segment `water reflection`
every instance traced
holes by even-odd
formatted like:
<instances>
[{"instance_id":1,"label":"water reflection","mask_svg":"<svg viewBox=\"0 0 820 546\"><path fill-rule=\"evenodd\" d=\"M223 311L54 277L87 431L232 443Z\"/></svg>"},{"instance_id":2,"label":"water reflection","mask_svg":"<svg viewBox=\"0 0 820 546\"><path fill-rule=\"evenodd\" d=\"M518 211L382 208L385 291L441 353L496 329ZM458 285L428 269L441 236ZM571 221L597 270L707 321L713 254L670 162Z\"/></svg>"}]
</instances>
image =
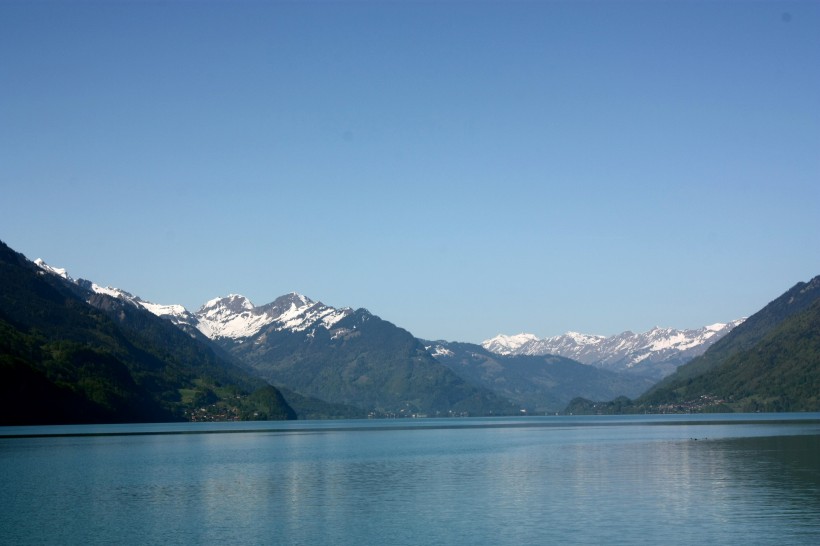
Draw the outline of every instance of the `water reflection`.
<instances>
[{"instance_id":1,"label":"water reflection","mask_svg":"<svg viewBox=\"0 0 820 546\"><path fill-rule=\"evenodd\" d=\"M810 536L817 537L818 515L820 511L820 436L782 436L776 437L742 438L707 443L702 450L703 457L720 457L726 474L725 487L729 492L729 499L737 508L733 513L737 525L748 524L752 520L773 541L786 538L779 533L782 528L788 529L788 535L798 543Z\"/></svg>"},{"instance_id":2,"label":"water reflection","mask_svg":"<svg viewBox=\"0 0 820 546\"><path fill-rule=\"evenodd\" d=\"M66 438L22 438L0 441L0 496L8 508L0 512L0 543L166 543L399 544L522 544L526 543L689 544L706 542L772 544L820 544L820 437L813 428L790 424L715 424L679 423L657 426L586 422L581 426L533 426L529 426L371 428L336 430L246 432L227 434ZM772 429L785 434L771 437Z\"/></svg>"}]
</instances>

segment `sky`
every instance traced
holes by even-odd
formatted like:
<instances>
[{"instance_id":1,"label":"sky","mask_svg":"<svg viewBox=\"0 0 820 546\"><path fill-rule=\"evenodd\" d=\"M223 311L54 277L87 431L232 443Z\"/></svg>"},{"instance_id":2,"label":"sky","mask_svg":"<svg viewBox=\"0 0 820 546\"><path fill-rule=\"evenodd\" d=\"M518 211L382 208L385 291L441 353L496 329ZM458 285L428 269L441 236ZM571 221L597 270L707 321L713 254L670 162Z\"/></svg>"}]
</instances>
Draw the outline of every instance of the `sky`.
<instances>
[{"instance_id":1,"label":"sky","mask_svg":"<svg viewBox=\"0 0 820 546\"><path fill-rule=\"evenodd\" d=\"M424 339L478 342L500 333L551 336L570 331L606 335L661 327L693 328L750 315L797 283L820 274L820 2L756 1L275 2L250 1L0 2L0 239L19 252L105 286L119 287L154 303L179 303L193 311L214 297L238 293L261 305L293 290L333 307L362 307Z\"/></svg>"}]
</instances>

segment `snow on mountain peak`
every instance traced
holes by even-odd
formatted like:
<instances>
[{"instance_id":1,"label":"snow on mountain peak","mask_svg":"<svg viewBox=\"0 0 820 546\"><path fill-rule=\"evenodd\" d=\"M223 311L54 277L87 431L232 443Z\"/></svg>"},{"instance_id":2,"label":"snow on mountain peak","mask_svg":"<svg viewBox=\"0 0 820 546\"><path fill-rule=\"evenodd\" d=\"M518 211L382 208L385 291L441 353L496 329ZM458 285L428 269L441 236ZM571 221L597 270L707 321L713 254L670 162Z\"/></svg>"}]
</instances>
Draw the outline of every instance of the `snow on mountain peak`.
<instances>
[{"instance_id":1,"label":"snow on mountain peak","mask_svg":"<svg viewBox=\"0 0 820 546\"><path fill-rule=\"evenodd\" d=\"M127 292L113 287L103 287L92 282L88 286L92 291L98 294L104 294L116 299L120 299L136 305L142 305L144 302L138 298Z\"/></svg>"},{"instance_id":2,"label":"snow on mountain peak","mask_svg":"<svg viewBox=\"0 0 820 546\"><path fill-rule=\"evenodd\" d=\"M32 262L44 271L60 277L72 283L76 284L99 294L103 294L115 298L124 300L132 304L137 305L140 300L127 292L113 287L103 287L92 282L81 279L77 280L73 279L67 272L66 268L59 268L48 265L44 260L39 258Z\"/></svg>"},{"instance_id":3,"label":"snow on mountain peak","mask_svg":"<svg viewBox=\"0 0 820 546\"><path fill-rule=\"evenodd\" d=\"M561 337L571 340L580 345L585 345L596 344L605 339L605 336L585 334L573 331L569 331L562 336L559 336L555 338L547 338L550 339L557 339Z\"/></svg>"},{"instance_id":4,"label":"snow on mountain peak","mask_svg":"<svg viewBox=\"0 0 820 546\"><path fill-rule=\"evenodd\" d=\"M522 333L515 335L508 335L500 334L492 338L481 343L484 348L492 352L503 355L514 354L522 347L531 342L538 340L537 336L527 333Z\"/></svg>"},{"instance_id":5,"label":"snow on mountain peak","mask_svg":"<svg viewBox=\"0 0 820 546\"><path fill-rule=\"evenodd\" d=\"M616 370L645 368L650 365L668 372L671 365L701 354L712 344L746 319L742 318L726 323L715 323L693 331L656 327L640 335L629 331L611 337L584 334L570 331L560 336L542 339L528 333L513 335L500 334L480 344L487 350L503 355L536 355L555 354L599 367ZM245 296L234 294L209 300L195 313L191 313L180 305L164 305L148 302L120 289L101 286L86 280L74 280L65 269L50 266L40 258L33 262L45 273L53 274L92 292L112 297L143 308L158 316L165 318L184 329L194 327L209 338L232 338L240 341L257 334L264 328L270 326L278 330L302 331L318 327L330 330L341 320L354 312L349 308L333 308L294 292L281 296L269 304L257 307Z\"/></svg>"},{"instance_id":6,"label":"snow on mountain peak","mask_svg":"<svg viewBox=\"0 0 820 546\"><path fill-rule=\"evenodd\" d=\"M186 308L178 304L165 305L148 302L140 300L140 305L155 315L162 317L172 317L181 316L189 313Z\"/></svg>"},{"instance_id":7,"label":"snow on mountain peak","mask_svg":"<svg viewBox=\"0 0 820 546\"><path fill-rule=\"evenodd\" d=\"M337 309L322 304L295 292L291 292L278 298L269 304L255 307L250 300L243 296L234 294L229 296L208 301L195 315L198 322L196 326L202 333L211 338L232 338L238 340L253 336L269 325L273 325L278 330L302 331L317 324L327 329L352 312L349 308Z\"/></svg>"},{"instance_id":8,"label":"snow on mountain peak","mask_svg":"<svg viewBox=\"0 0 820 546\"><path fill-rule=\"evenodd\" d=\"M714 332L718 332L722 330L728 326L730 324L724 323L713 323L715 324L708 325L704 327L706 330Z\"/></svg>"},{"instance_id":9,"label":"snow on mountain peak","mask_svg":"<svg viewBox=\"0 0 820 546\"><path fill-rule=\"evenodd\" d=\"M205 303L200 309L200 312L204 311L209 312L220 312L226 310L234 313L251 310L255 307L251 301L244 296L237 294L230 294L227 296L214 298Z\"/></svg>"},{"instance_id":10,"label":"snow on mountain peak","mask_svg":"<svg viewBox=\"0 0 820 546\"><path fill-rule=\"evenodd\" d=\"M39 267L46 272L56 275L65 279L69 281L73 282L73 278L68 274L66 269L53 267L47 264L46 262L39 258L36 258L33 263Z\"/></svg>"},{"instance_id":11,"label":"snow on mountain peak","mask_svg":"<svg viewBox=\"0 0 820 546\"><path fill-rule=\"evenodd\" d=\"M195 313L191 313L181 305L165 305L148 302L123 290L111 287L103 287L92 282L83 280L76 281L63 269L50 266L38 258L34 263L45 273L53 274L97 294L102 294L145 309L157 316L170 320L175 324L184 328L194 327L209 338L231 338L240 340L254 335L267 326L274 324L277 330L302 331L314 326L330 329L338 322L353 312L352 308L333 308L294 292L281 296L269 304L257 307L245 295L231 294L209 300Z\"/></svg>"},{"instance_id":12,"label":"snow on mountain peak","mask_svg":"<svg viewBox=\"0 0 820 546\"><path fill-rule=\"evenodd\" d=\"M352 312L349 308L336 309L314 301L304 296L294 292L278 298L270 306L278 311L277 322L281 324L280 329L288 329L294 331L302 331L319 322L321 326L328 329L337 322Z\"/></svg>"},{"instance_id":13,"label":"snow on mountain peak","mask_svg":"<svg viewBox=\"0 0 820 546\"><path fill-rule=\"evenodd\" d=\"M49 266L41 259L37 259L33 263L45 271L61 277L68 281L94 293L103 295L120 300L137 307L142 307L157 316L169 319L175 323L192 323L196 321L193 317L182 305L164 305L148 302L121 289L109 286L105 287L84 279L75 280L67 273L66 269Z\"/></svg>"},{"instance_id":14,"label":"snow on mountain peak","mask_svg":"<svg viewBox=\"0 0 820 546\"><path fill-rule=\"evenodd\" d=\"M692 330L679 330L657 326L646 332L638 334L628 331L609 337L568 332L564 335L541 339L528 335L526 339L519 336L498 336L482 343L483 348L502 355L539 355L554 354L606 369L621 370L632 369L639 364L643 367L656 365L668 372L672 362L679 362L690 359L702 353L711 345L744 320L739 319L727 324L719 323Z\"/></svg>"},{"instance_id":15,"label":"snow on mountain peak","mask_svg":"<svg viewBox=\"0 0 820 546\"><path fill-rule=\"evenodd\" d=\"M229 294L228 296L215 298L208 301L194 314L197 320L196 327L204 334L209 337L245 337L253 334L270 322L269 317L259 313L255 313L255 307L251 301L244 296L236 294Z\"/></svg>"}]
</instances>

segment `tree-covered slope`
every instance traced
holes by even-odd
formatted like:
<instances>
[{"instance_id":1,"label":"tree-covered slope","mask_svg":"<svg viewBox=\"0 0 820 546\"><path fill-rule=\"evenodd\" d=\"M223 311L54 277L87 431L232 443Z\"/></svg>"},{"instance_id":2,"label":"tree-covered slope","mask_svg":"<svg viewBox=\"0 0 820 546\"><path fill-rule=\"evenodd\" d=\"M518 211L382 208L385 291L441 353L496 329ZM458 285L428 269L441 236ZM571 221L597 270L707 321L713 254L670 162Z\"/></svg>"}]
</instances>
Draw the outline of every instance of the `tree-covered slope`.
<instances>
[{"instance_id":1,"label":"tree-covered slope","mask_svg":"<svg viewBox=\"0 0 820 546\"><path fill-rule=\"evenodd\" d=\"M382 415L406 415L415 414L438 415L467 414L476 415L509 414L516 410L510 402L461 378L429 355L422 344L408 332L362 309L351 313L328 328L317 326L299 332L271 325L252 337L239 340L222 339L218 341L238 359L250 366L264 379L303 395L339 404L345 404Z\"/></svg>"},{"instance_id":2,"label":"tree-covered slope","mask_svg":"<svg viewBox=\"0 0 820 546\"><path fill-rule=\"evenodd\" d=\"M807 282L800 282L782 295L771 302L709 348L705 353L677 369L675 373L669 376L650 389L642 399L646 399L654 393L678 386L682 383L719 366L735 354L748 350L758 343L785 320L811 306L820 296L820 275Z\"/></svg>"},{"instance_id":3,"label":"tree-covered slope","mask_svg":"<svg viewBox=\"0 0 820 546\"><path fill-rule=\"evenodd\" d=\"M696 376L678 381L656 390L638 400L638 404L649 405L676 404L704 398L737 411L749 412L762 411L820 411L820 299L816 299L809 307L786 319L748 349L739 350L729 355L719 364Z\"/></svg>"},{"instance_id":4,"label":"tree-covered slope","mask_svg":"<svg viewBox=\"0 0 820 546\"><path fill-rule=\"evenodd\" d=\"M220 357L208 346L146 311L110 297L89 292L57 276L45 272L0 241L0 424L21 424L162 421L198 418L291 418L295 415L278 392L240 368Z\"/></svg>"},{"instance_id":5,"label":"tree-covered slope","mask_svg":"<svg viewBox=\"0 0 820 546\"><path fill-rule=\"evenodd\" d=\"M584 412L608 413L655 412L806 411L819 411L818 394L820 390L820 275L805 283L801 282L757 312L715 344L701 356L680 367L677 372L665 379L634 401L621 399L610 403L594 403L587 400L575 400L565 411L577 413Z\"/></svg>"}]
</instances>

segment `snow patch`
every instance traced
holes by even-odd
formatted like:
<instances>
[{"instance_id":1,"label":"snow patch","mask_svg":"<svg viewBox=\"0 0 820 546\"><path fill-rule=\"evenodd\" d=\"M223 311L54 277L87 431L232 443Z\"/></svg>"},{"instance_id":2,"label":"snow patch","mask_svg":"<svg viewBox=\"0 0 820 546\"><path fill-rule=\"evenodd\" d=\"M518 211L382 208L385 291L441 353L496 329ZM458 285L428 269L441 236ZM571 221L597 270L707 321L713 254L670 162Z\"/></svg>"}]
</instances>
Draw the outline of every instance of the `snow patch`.
<instances>
[{"instance_id":1,"label":"snow patch","mask_svg":"<svg viewBox=\"0 0 820 546\"><path fill-rule=\"evenodd\" d=\"M181 316L189 313L182 305L175 304L169 305L156 304L144 301L140 301L139 303L143 308L160 317L169 316Z\"/></svg>"},{"instance_id":2,"label":"snow patch","mask_svg":"<svg viewBox=\"0 0 820 546\"><path fill-rule=\"evenodd\" d=\"M256 335L269 325L279 331L285 330L299 332L318 327L329 329L353 311L348 308L336 309L314 301L293 291L264 306L255 306L244 296L233 294L225 297L209 300L195 315L199 322L197 326L202 333L210 338L230 338L239 341Z\"/></svg>"},{"instance_id":3,"label":"snow patch","mask_svg":"<svg viewBox=\"0 0 820 546\"><path fill-rule=\"evenodd\" d=\"M72 277L68 274L66 269L53 267L49 265L41 259L37 257L33 263L42 269L47 272L58 276L64 279L69 281L73 281Z\"/></svg>"},{"instance_id":4,"label":"snow patch","mask_svg":"<svg viewBox=\"0 0 820 546\"><path fill-rule=\"evenodd\" d=\"M746 319L739 319L728 323L716 323L699 329L685 330L656 327L647 332L638 334L628 331L610 337L583 334L571 331L559 336L542 339L526 334L511 336L500 335L481 343L485 349L503 355L543 355L552 354L570 358L582 363L613 370L623 370L632 368L639 364L653 364L667 362L681 362L702 354L711 345Z\"/></svg>"},{"instance_id":5,"label":"snow patch","mask_svg":"<svg viewBox=\"0 0 820 546\"><path fill-rule=\"evenodd\" d=\"M508 354L513 354L523 346L539 339L533 334L525 333L521 333L516 335L506 335L500 334L492 338L481 343L484 348L492 352L503 355Z\"/></svg>"}]
</instances>

